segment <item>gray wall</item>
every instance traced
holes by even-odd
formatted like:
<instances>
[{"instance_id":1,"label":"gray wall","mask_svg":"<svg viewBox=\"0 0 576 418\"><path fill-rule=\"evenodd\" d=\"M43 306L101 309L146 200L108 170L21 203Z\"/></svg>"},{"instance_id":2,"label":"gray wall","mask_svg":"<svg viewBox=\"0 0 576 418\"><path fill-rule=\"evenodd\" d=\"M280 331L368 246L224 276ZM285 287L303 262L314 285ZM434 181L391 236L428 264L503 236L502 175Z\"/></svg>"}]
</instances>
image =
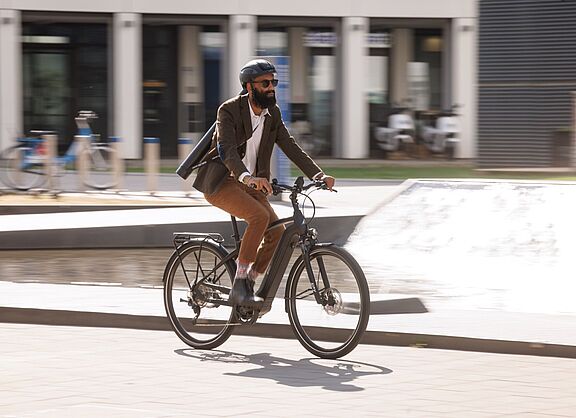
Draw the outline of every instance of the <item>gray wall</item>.
<instances>
[{"instance_id":1,"label":"gray wall","mask_svg":"<svg viewBox=\"0 0 576 418\"><path fill-rule=\"evenodd\" d=\"M559 144L555 138L562 129L567 137L566 129L571 125L572 104L571 92L576 90L576 2L557 0L481 0L479 15L480 28L479 43L479 80L478 153L479 165L485 167L538 167L570 164L570 158L558 159L558 153L568 157L567 145Z\"/></svg>"}]
</instances>

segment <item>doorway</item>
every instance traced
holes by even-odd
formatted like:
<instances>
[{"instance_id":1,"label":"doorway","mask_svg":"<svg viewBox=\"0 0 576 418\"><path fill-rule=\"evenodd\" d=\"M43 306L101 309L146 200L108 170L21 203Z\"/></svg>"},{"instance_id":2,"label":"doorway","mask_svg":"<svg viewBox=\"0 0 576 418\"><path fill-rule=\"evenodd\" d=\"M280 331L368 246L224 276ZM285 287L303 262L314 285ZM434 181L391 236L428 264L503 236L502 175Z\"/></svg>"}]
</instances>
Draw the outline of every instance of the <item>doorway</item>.
<instances>
[{"instance_id":1,"label":"doorway","mask_svg":"<svg viewBox=\"0 0 576 418\"><path fill-rule=\"evenodd\" d=\"M23 58L24 104L24 123L26 135L31 130L49 130L57 132L65 144L73 135L73 127L71 115L71 99L69 82L71 69L69 52L61 50L46 51L34 50L25 50Z\"/></svg>"}]
</instances>

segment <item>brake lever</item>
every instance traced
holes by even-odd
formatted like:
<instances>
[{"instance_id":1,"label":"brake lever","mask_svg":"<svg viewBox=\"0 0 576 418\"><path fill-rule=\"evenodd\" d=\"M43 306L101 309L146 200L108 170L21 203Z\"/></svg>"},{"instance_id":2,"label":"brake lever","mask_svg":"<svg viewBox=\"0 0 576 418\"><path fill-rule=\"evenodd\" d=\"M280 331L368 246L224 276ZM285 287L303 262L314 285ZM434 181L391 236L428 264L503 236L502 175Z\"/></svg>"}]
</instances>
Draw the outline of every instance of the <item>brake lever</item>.
<instances>
[{"instance_id":1,"label":"brake lever","mask_svg":"<svg viewBox=\"0 0 576 418\"><path fill-rule=\"evenodd\" d=\"M318 181L317 186L318 184L318 187L324 190L326 190L337 193L338 192L335 188L329 189L326 183L322 181Z\"/></svg>"}]
</instances>

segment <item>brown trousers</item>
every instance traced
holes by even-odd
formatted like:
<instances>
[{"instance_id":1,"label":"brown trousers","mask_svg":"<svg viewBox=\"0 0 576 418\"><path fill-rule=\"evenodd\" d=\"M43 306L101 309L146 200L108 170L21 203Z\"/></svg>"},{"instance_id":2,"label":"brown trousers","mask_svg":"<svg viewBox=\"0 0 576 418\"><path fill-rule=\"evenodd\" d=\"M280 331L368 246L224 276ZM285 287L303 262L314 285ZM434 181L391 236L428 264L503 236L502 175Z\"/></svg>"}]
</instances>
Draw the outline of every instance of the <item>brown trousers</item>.
<instances>
[{"instance_id":1,"label":"brown trousers","mask_svg":"<svg viewBox=\"0 0 576 418\"><path fill-rule=\"evenodd\" d=\"M269 224L278 219L267 198L261 191L254 190L239 182L230 176L224 182L217 192L209 195L205 195L205 199L211 204L238 218L244 219L248 224L242 239L238 259L240 263L248 264L254 262L253 269L259 273L264 273L266 270L284 230L284 225L267 230Z\"/></svg>"}]
</instances>

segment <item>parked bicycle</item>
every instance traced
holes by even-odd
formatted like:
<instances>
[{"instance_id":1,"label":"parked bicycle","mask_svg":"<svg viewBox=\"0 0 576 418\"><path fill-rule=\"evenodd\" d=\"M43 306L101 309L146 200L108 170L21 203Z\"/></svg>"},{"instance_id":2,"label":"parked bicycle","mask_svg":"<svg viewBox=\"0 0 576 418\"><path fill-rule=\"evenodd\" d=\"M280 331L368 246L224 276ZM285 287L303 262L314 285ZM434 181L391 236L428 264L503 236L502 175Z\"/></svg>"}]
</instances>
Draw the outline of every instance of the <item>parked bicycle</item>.
<instances>
[{"instance_id":1,"label":"parked bicycle","mask_svg":"<svg viewBox=\"0 0 576 418\"><path fill-rule=\"evenodd\" d=\"M0 180L7 186L15 190L24 191L41 187L47 180L47 164L52 164L54 176L61 176L74 165L78 155L78 137L76 137L63 156L57 156L52 162L48 160L45 135L57 134L52 131L34 131L30 132L31 136L17 139L17 144L9 148L0 154ZM75 120L78 126L78 134L89 138L88 145L81 153L86 163L86 174L82 182L87 186L95 189L102 190L116 186L116 179L114 175L112 162L115 155L115 150L107 144L100 142L99 136L93 133L89 124L91 120L97 118L96 113L89 111L80 111Z\"/></svg>"},{"instance_id":2,"label":"parked bicycle","mask_svg":"<svg viewBox=\"0 0 576 418\"><path fill-rule=\"evenodd\" d=\"M278 184L275 178L272 185L274 195L288 191L294 215L271 223L269 229L285 223L286 228L280 240L269 269L256 293L265 300L256 307L233 306L228 300L236 268L236 259L239 253L240 239L236 217L231 217L235 247L230 253L223 245L224 239L219 233L174 233L175 250L166 266L164 273L164 303L172 328L183 342L196 349L212 349L218 347L228 339L236 326L243 326L255 323L257 319L270 311L295 248L299 248L301 253L293 263L287 279L283 302L292 328L300 343L311 353L322 358L336 358L346 355L357 346L367 326L370 312L370 298L368 285L361 267L347 251L330 243L319 243L316 229L310 227L300 208L299 196L304 196L313 203L306 191L312 189L326 189L324 182L315 182L305 185L302 177L298 177L293 186Z\"/></svg>"}]
</instances>

